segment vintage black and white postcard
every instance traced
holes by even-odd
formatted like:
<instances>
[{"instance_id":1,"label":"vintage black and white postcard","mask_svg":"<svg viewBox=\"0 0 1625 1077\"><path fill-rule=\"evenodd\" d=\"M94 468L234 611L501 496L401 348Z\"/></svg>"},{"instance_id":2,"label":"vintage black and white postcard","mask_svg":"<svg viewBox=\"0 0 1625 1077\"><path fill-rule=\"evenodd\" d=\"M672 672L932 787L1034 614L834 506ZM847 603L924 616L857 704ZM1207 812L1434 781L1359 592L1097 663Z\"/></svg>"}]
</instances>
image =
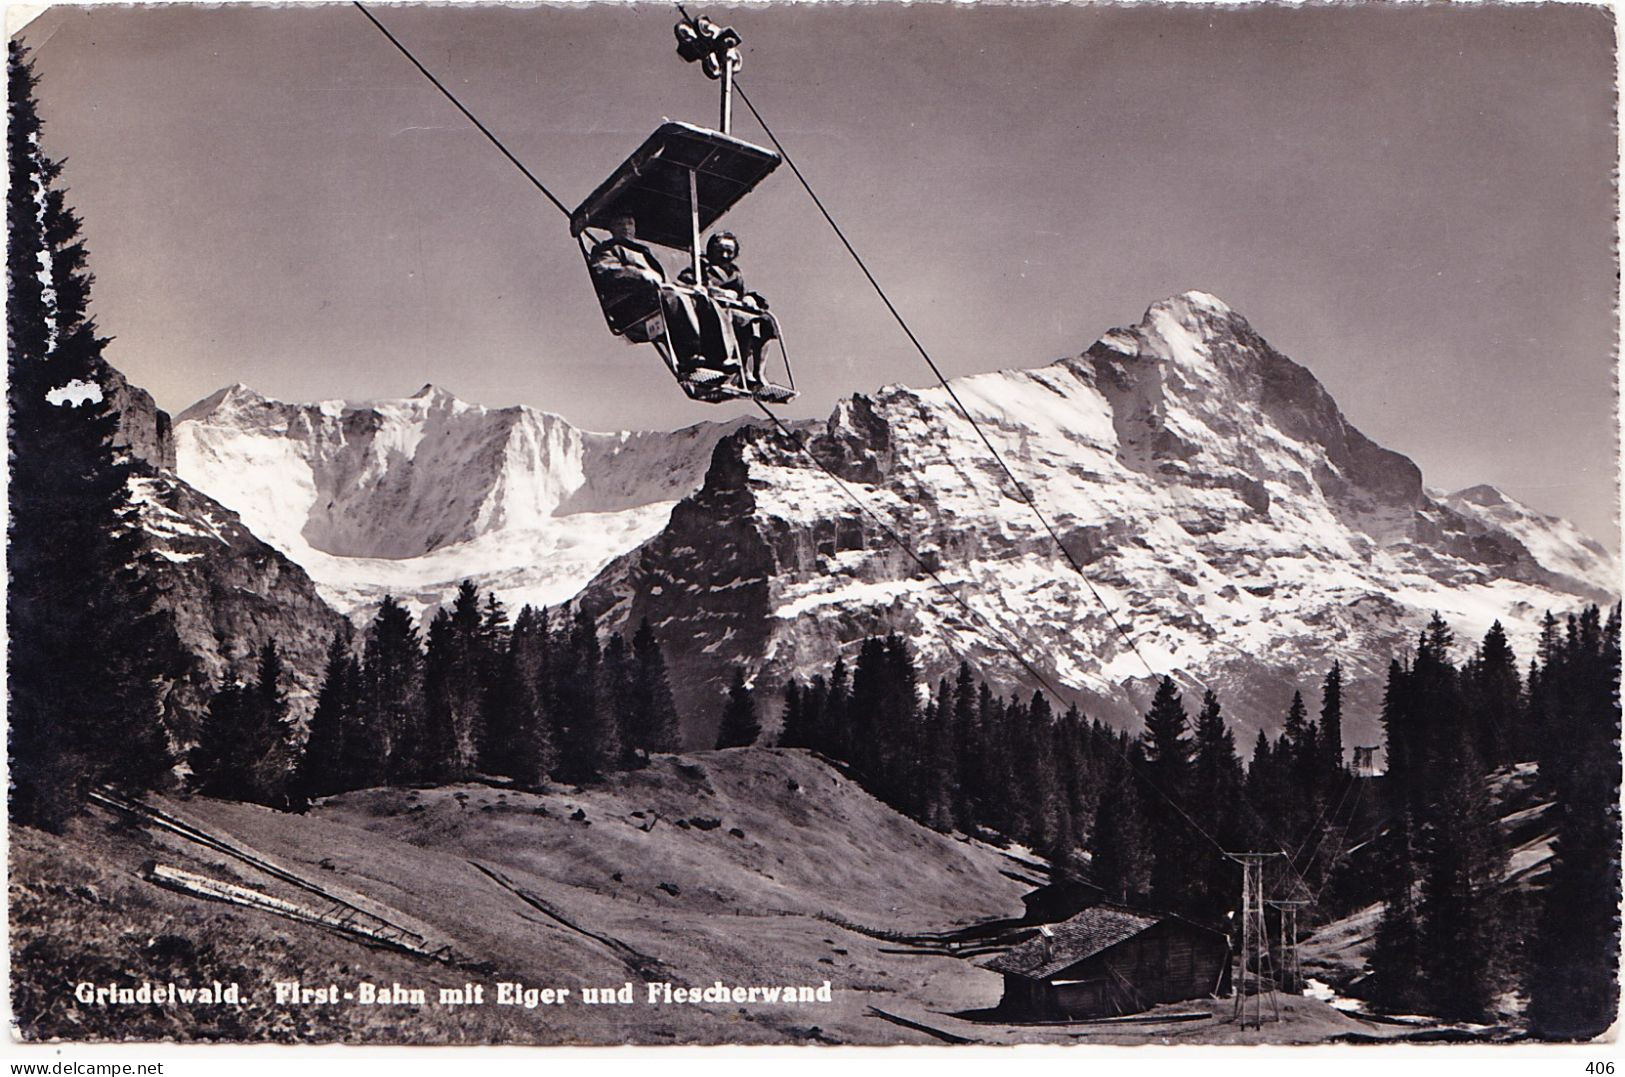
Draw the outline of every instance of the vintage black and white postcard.
<instances>
[{"instance_id":1,"label":"vintage black and white postcard","mask_svg":"<svg viewBox=\"0 0 1625 1077\"><path fill-rule=\"evenodd\" d=\"M1618 1001L1620 816L1615 12L1601 5L377 4L52 5L8 25L8 626L10 1023L17 1054L40 1042L475 1044L1302 1044L1612 1040Z\"/></svg>"}]
</instances>

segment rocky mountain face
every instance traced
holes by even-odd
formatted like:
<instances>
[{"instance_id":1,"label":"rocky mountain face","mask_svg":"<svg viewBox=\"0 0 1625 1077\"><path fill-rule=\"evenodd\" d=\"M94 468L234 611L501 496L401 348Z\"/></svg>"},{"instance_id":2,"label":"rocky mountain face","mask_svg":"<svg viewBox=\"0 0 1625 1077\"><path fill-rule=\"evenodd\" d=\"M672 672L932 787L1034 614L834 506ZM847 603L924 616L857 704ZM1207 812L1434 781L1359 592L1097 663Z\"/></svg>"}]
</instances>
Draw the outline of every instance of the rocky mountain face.
<instances>
[{"instance_id":1,"label":"rocky mountain face","mask_svg":"<svg viewBox=\"0 0 1625 1077\"><path fill-rule=\"evenodd\" d=\"M291 713L297 718L309 717L324 668L327 647L335 632L345 628L344 618L320 598L305 571L253 535L234 513L167 472L150 471L131 480L146 547L142 565L157 590L159 606L172 612L178 636L189 657L186 673L171 689L165 713L173 736L183 743L193 738L212 691L234 680L245 680L255 675L257 650L271 639L284 654L290 682L287 686Z\"/></svg>"},{"instance_id":2,"label":"rocky mountain face","mask_svg":"<svg viewBox=\"0 0 1625 1077\"><path fill-rule=\"evenodd\" d=\"M674 504L701 483L714 443L737 424L703 424L674 432L605 434L580 431L558 416L524 407L494 409L466 403L431 385L410 398L357 403L290 404L271 400L237 384L189 407L177 420L178 472L190 484L236 510L252 531L309 571L323 597L344 612L363 617L388 593L419 613L447 602L465 577L511 604L551 605L570 599L607 563L661 531Z\"/></svg>"},{"instance_id":3,"label":"rocky mountain face","mask_svg":"<svg viewBox=\"0 0 1625 1077\"><path fill-rule=\"evenodd\" d=\"M1011 648L1093 714L1129 723L1148 706L1153 674L1171 674L1196 698L1205 686L1218 691L1242 743L1279 722L1296 687L1310 700L1330 663L1341 660L1347 676L1347 744L1379 744L1376 718L1386 666L1437 609L1466 644L1500 618L1525 656L1542 611L1613 599L1617 569L1602 549L1566 524L1533 513L1487 487L1435 496L1410 459L1376 445L1350 424L1312 373L1274 350L1242 317L1214 297L1193 291L1152 305L1139 325L1109 332L1081 355L1041 368L959 378L955 389L1085 571L1074 573L943 390L893 387L842 402L824 425L807 430L808 445L977 612L969 616L785 437L752 427L721 440L702 488L676 506L663 530L602 570L582 596L615 627L648 617L662 634L694 742L710 737L731 667L743 664L762 690L827 667L867 635L897 629L912 641L932 682L966 657L1006 688L1034 688Z\"/></svg>"},{"instance_id":4,"label":"rocky mountain face","mask_svg":"<svg viewBox=\"0 0 1625 1077\"><path fill-rule=\"evenodd\" d=\"M272 639L288 658L290 711L301 718L313 709L329 641L345 619L318 596L305 570L257 538L233 512L175 476L176 449L171 421L144 389L130 384L120 371L108 366L102 386L119 418L115 442L135 456L137 472L130 484L144 545L139 567L153 584L159 606L171 612L186 658L186 672L169 690L165 717L173 738L184 744L193 738L212 691L234 679L247 679L255 673L255 652Z\"/></svg>"}]
</instances>

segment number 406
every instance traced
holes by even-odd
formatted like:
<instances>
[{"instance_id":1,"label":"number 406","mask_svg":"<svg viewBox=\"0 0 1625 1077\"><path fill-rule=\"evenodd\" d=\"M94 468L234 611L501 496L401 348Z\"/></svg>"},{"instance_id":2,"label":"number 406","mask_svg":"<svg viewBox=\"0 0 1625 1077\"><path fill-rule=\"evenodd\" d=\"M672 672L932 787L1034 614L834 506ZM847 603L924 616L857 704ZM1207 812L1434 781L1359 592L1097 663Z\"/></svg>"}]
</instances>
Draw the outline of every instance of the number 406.
<instances>
[{"instance_id":1,"label":"number 406","mask_svg":"<svg viewBox=\"0 0 1625 1077\"><path fill-rule=\"evenodd\" d=\"M1611 1075L1615 1072L1614 1061L1604 1061L1602 1062L1591 1062L1587 1064L1585 1070L1587 1074L1598 1075Z\"/></svg>"}]
</instances>

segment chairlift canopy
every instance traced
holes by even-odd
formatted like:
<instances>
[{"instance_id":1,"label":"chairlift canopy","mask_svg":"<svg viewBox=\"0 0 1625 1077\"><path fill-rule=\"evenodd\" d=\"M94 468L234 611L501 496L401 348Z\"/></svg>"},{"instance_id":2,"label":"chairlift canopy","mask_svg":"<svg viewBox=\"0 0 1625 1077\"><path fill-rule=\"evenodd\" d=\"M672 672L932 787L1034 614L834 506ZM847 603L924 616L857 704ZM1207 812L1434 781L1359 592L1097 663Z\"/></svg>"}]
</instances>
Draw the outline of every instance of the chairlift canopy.
<instances>
[{"instance_id":1,"label":"chairlift canopy","mask_svg":"<svg viewBox=\"0 0 1625 1077\"><path fill-rule=\"evenodd\" d=\"M700 231L705 231L779 165L781 158L776 152L712 130L670 120L660 127L579 205L571 217L571 235L579 237L586 228L606 228L611 219L624 213L635 217L639 241L687 250L692 240L689 175L695 174Z\"/></svg>"}]
</instances>

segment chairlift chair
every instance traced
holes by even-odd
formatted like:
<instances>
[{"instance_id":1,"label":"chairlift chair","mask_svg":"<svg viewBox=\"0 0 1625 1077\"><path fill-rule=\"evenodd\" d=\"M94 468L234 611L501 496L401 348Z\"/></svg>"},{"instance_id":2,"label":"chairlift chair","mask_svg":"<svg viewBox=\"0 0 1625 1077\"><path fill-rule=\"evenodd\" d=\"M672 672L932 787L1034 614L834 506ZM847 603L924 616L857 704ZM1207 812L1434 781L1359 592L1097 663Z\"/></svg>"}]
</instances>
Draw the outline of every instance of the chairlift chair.
<instances>
[{"instance_id":1,"label":"chairlift chair","mask_svg":"<svg viewBox=\"0 0 1625 1077\"><path fill-rule=\"evenodd\" d=\"M635 222L637 241L684 252L695 284L672 279L646 293L612 292L594 281L609 331L631 343L651 343L688 397L710 403L750 397L768 403L786 403L797 395L780 324L774 315L704 287L701 236L782 162L780 154L729 135L732 74L739 66L737 34L700 19L678 23L679 52L687 60L710 58L705 71L723 79L722 132L668 119L573 211L569 225L591 273L591 253L614 220L629 215ZM785 380L750 383L733 315L738 310L771 326ZM681 354L662 306L662 287L691 305L698 319L699 339L695 354ZM681 30L699 25L705 40L720 43L717 49L695 48Z\"/></svg>"}]
</instances>

